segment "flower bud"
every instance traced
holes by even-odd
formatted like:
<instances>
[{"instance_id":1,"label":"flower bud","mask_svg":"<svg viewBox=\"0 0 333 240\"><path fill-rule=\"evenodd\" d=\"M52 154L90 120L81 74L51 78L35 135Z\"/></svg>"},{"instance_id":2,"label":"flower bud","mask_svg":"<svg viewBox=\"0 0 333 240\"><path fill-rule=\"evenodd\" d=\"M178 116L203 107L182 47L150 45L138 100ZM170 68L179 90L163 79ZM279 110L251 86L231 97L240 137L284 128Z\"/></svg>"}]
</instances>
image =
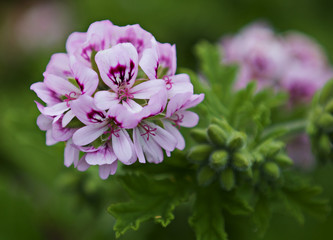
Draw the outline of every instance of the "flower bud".
<instances>
[{"instance_id":1,"label":"flower bud","mask_svg":"<svg viewBox=\"0 0 333 240\"><path fill-rule=\"evenodd\" d=\"M333 99L331 100L327 103L325 107L325 111L329 113L333 113Z\"/></svg>"},{"instance_id":2,"label":"flower bud","mask_svg":"<svg viewBox=\"0 0 333 240\"><path fill-rule=\"evenodd\" d=\"M227 133L219 126L215 124L212 124L208 127L207 132L208 136L210 141L214 144L220 146L225 146L225 145L227 141Z\"/></svg>"},{"instance_id":3,"label":"flower bud","mask_svg":"<svg viewBox=\"0 0 333 240\"><path fill-rule=\"evenodd\" d=\"M329 113L323 113L319 118L318 122L319 126L323 128L325 131L329 131L333 129L333 115Z\"/></svg>"},{"instance_id":4,"label":"flower bud","mask_svg":"<svg viewBox=\"0 0 333 240\"><path fill-rule=\"evenodd\" d=\"M207 133L205 129L201 129L195 128L196 129L192 129L190 133L191 137L198 143L205 143L209 142L207 140Z\"/></svg>"},{"instance_id":5,"label":"flower bud","mask_svg":"<svg viewBox=\"0 0 333 240\"><path fill-rule=\"evenodd\" d=\"M228 147L232 150L236 150L240 149L245 145L246 141L246 135L244 133L240 132L234 132L229 140Z\"/></svg>"},{"instance_id":6,"label":"flower bud","mask_svg":"<svg viewBox=\"0 0 333 240\"><path fill-rule=\"evenodd\" d=\"M205 144L199 144L201 145L197 145L190 149L189 154L188 152L187 158L191 161L195 163L201 163L208 159L211 152L212 152L213 148L211 145Z\"/></svg>"},{"instance_id":7,"label":"flower bud","mask_svg":"<svg viewBox=\"0 0 333 240\"><path fill-rule=\"evenodd\" d=\"M203 167L202 167L199 171L197 175L197 180L199 185L202 186L207 186L213 182L215 175L216 172L211 168L207 165Z\"/></svg>"},{"instance_id":8,"label":"flower bud","mask_svg":"<svg viewBox=\"0 0 333 240\"><path fill-rule=\"evenodd\" d=\"M276 163L272 162L266 162L263 166L263 170L266 175L273 180L277 180L280 176L280 169L278 165Z\"/></svg>"},{"instance_id":9,"label":"flower bud","mask_svg":"<svg viewBox=\"0 0 333 240\"><path fill-rule=\"evenodd\" d=\"M233 154L232 160L232 164L235 168L236 169L240 171L243 171L247 169L251 166L251 161L248 155L244 153L238 152L237 152Z\"/></svg>"},{"instance_id":10,"label":"flower bud","mask_svg":"<svg viewBox=\"0 0 333 240\"><path fill-rule=\"evenodd\" d=\"M274 159L275 161L280 167L285 168L289 167L293 165L293 161L290 157L285 154L284 154L280 153L282 154L277 154Z\"/></svg>"},{"instance_id":11,"label":"flower bud","mask_svg":"<svg viewBox=\"0 0 333 240\"><path fill-rule=\"evenodd\" d=\"M220 173L220 181L221 187L227 191L228 191L232 190L235 186L235 178L233 170L230 168L228 168L226 169Z\"/></svg>"},{"instance_id":12,"label":"flower bud","mask_svg":"<svg viewBox=\"0 0 333 240\"><path fill-rule=\"evenodd\" d=\"M220 170L225 168L227 166L228 162L229 154L224 150L217 150L212 153L210 157L210 165L212 168Z\"/></svg>"},{"instance_id":13,"label":"flower bud","mask_svg":"<svg viewBox=\"0 0 333 240\"><path fill-rule=\"evenodd\" d=\"M227 132L231 132L233 130L232 128L225 119L221 118L220 119L216 118L213 118L212 121L212 123L217 125L221 127L221 128Z\"/></svg>"},{"instance_id":14,"label":"flower bud","mask_svg":"<svg viewBox=\"0 0 333 240\"><path fill-rule=\"evenodd\" d=\"M271 141L269 142L265 143L260 147L260 151L264 156L268 157L272 157L279 153L284 146L284 143L279 141Z\"/></svg>"}]
</instances>

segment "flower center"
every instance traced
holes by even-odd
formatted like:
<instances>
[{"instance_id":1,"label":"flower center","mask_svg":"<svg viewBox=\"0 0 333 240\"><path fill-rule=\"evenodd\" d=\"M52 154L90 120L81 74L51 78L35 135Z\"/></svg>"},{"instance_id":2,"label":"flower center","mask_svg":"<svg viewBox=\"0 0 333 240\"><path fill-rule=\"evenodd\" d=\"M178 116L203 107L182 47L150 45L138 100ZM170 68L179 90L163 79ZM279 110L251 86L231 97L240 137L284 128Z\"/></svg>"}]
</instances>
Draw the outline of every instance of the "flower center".
<instances>
[{"instance_id":1,"label":"flower center","mask_svg":"<svg viewBox=\"0 0 333 240\"><path fill-rule=\"evenodd\" d=\"M73 91L68 94L65 94L66 99L65 97L64 101L66 102L67 107L71 107L69 105L69 101L77 99L75 98L77 94L75 94L77 93Z\"/></svg>"},{"instance_id":2,"label":"flower center","mask_svg":"<svg viewBox=\"0 0 333 240\"><path fill-rule=\"evenodd\" d=\"M120 90L119 88L118 94L118 98L121 102L123 100L127 101L128 99L132 99L134 98L133 94L130 93L128 88L121 88Z\"/></svg>"},{"instance_id":3,"label":"flower center","mask_svg":"<svg viewBox=\"0 0 333 240\"><path fill-rule=\"evenodd\" d=\"M172 83L173 85L172 79L168 76L164 76L163 79L165 81L166 85L166 89L169 90L172 88Z\"/></svg>"},{"instance_id":4,"label":"flower center","mask_svg":"<svg viewBox=\"0 0 333 240\"><path fill-rule=\"evenodd\" d=\"M154 133L157 129L158 128L153 128L150 126L146 124L141 127L145 130L145 133L141 134L141 136L147 135L147 141L149 141L149 136L151 135L156 136L156 134Z\"/></svg>"},{"instance_id":5,"label":"flower center","mask_svg":"<svg viewBox=\"0 0 333 240\"><path fill-rule=\"evenodd\" d=\"M115 137L119 137L119 133L117 133L121 130L118 127L112 124L108 124L108 128L109 126L110 130L104 132L104 134L110 134L107 139L107 140L111 140L113 134Z\"/></svg>"},{"instance_id":6,"label":"flower center","mask_svg":"<svg viewBox=\"0 0 333 240\"><path fill-rule=\"evenodd\" d=\"M180 122L181 124L184 118L184 116L182 113L180 116L176 113L177 114L174 114L176 118L177 119L172 119L172 120L175 124L176 127L180 128Z\"/></svg>"}]
</instances>

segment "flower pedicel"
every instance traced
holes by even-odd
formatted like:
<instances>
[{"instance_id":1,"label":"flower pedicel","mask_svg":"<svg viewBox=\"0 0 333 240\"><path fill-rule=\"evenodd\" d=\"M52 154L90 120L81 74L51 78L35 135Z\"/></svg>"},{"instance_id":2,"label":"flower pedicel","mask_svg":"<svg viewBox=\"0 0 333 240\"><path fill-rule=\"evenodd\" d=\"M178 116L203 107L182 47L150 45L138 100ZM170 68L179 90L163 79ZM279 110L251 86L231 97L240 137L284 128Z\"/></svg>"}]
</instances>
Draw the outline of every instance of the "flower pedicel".
<instances>
[{"instance_id":1,"label":"flower pedicel","mask_svg":"<svg viewBox=\"0 0 333 240\"><path fill-rule=\"evenodd\" d=\"M31 88L46 105L36 102L41 114L37 119L37 123L40 129L46 132L46 144L51 145L61 141L66 142L64 161L66 166L74 165L79 171L84 171L92 165L98 165L100 177L104 179L116 172L118 161L128 165L134 163L138 159L140 163L150 162L159 163L163 161L163 148L168 156L176 148L181 149L185 147L184 139L178 129L180 126L189 127L195 126L199 119L198 115L186 110L199 104L204 98L203 94L193 94L193 87L187 74L176 74L176 53L175 46L167 43L163 44L156 41L154 37L138 25L130 25L122 27L115 26L109 20L92 23L86 33L75 32L70 35L66 44L67 53L58 53L53 55L44 73L44 81L33 84ZM85 153L79 160L79 152Z\"/></svg>"}]
</instances>

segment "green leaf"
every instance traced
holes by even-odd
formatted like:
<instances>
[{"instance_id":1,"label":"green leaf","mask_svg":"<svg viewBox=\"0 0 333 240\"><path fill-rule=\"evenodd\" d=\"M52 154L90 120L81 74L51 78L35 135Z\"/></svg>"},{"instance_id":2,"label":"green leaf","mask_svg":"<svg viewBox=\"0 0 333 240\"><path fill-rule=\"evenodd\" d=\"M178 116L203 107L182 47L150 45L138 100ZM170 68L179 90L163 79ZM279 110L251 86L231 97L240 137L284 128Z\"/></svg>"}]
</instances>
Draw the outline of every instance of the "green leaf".
<instances>
[{"instance_id":1,"label":"green leaf","mask_svg":"<svg viewBox=\"0 0 333 240\"><path fill-rule=\"evenodd\" d=\"M253 213L253 209L247 201L241 196L235 192L234 191L232 192L224 192L222 195L221 199L221 203L224 209L233 215L249 215Z\"/></svg>"},{"instance_id":2,"label":"green leaf","mask_svg":"<svg viewBox=\"0 0 333 240\"><path fill-rule=\"evenodd\" d=\"M304 223L304 212L312 216L320 219L324 219L330 211L329 199L323 198L318 196L322 193L322 188L318 186L309 184L303 180L295 177L291 177L287 176L287 182L289 183L284 186L279 193L279 196L283 202L286 209L288 213L295 217L298 222L302 224Z\"/></svg>"},{"instance_id":3,"label":"green leaf","mask_svg":"<svg viewBox=\"0 0 333 240\"><path fill-rule=\"evenodd\" d=\"M259 237L263 237L269 225L272 214L271 208L270 207L269 202L267 198L263 196L259 196L259 197L255 205L254 211L252 216L252 220L256 226L257 234L258 232Z\"/></svg>"},{"instance_id":4,"label":"green leaf","mask_svg":"<svg viewBox=\"0 0 333 240\"><path fill-rule=\"evenodd\" d=\"M114 229L116 232L116 237L120 236L130 229L137 230L142 222L153 219L164 227L166 227L174 218L173 212L174 208L186 199L188 194L186 186L183 185L169 179L158 180L144 175L127 175L119 177L124 187L127 191L131 198L130 202L112 204L108 209L108 212L116 218L116 222Z\"/></svg>"},{"instance_id":5,"label":"green leaf","mask_svg":"<svg viewBox=\"0 0 333 240\"><path fill-rule=\"evenodd\" d=\"M224 217L222 213L222 208L221 199L219 195L215 191L211 191L207 189L203 189L198 191L195 203L193 207L193 215L190 217L189 222L196 234L196 240L228 240L227 234L225 231L225 221Z\"/></svg>"}]
</instances>

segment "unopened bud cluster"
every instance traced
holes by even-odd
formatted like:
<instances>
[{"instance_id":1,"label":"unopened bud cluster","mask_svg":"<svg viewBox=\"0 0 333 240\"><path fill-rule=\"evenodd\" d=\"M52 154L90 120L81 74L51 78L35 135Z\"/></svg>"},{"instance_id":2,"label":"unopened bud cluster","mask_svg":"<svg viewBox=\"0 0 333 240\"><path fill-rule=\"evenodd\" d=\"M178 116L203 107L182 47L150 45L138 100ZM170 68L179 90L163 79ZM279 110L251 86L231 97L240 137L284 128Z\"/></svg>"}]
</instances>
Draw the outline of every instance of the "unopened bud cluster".
<instances>
[{"instance_id":1,"label":"unopened bud cluster","mask_svg":"<svg viewBox=\"0 0 333 240\"><path fill-rule=\"evenodd\" d=\"M212 183L216 178L220 183L222 188L228 191L234 188L236 183L236 175L240 172L246 172L252 166L252 156L246 149L246 145L247 139L245 134L235 130L223 119L214 119L207 129L193 129L191 133L192 136L199 144L193 147L188 154L188 158L191 162L199 165L197 177L199 185L206 186Z\"/></svg>"},{"instance_id":2,"label":"unopened bud cluster","mask_svg":"<svg viewBox=\"0 0 333 240\"><path fill-rule=\"evenodd\" d=\"M315 101L319 101L313 106L310 116L309 123L307 127L307 131L310 136L312 144L312 149L318 160L325 162L329 159L333 159L333 97L333 80L327 83L318 97Z\"/></svg>"},{"instance_id":3,"label":"unopened bud cluster","mask_svg":"<svg viewBox=\"0 0 333 240\"><path fill-rule=\"evenodd\" d=\"M214 119L207 129L193 129L191 132L192 137L198 144L189 151L187 156L190 161L198 166L197 179L199 185L204 186L210 185L214 180L218 181L223 189L227 191L232 190L241 179L252 180L253 184L257 184L262 178L262 177L269 181L274 181L278 180L283 169L292 165L292 161L283 151L284 143L276 141L267 141L258 146L253 149L248 146L248 142L247 135L232 128L225 119Z\"/></svg>"}]
</instances>

